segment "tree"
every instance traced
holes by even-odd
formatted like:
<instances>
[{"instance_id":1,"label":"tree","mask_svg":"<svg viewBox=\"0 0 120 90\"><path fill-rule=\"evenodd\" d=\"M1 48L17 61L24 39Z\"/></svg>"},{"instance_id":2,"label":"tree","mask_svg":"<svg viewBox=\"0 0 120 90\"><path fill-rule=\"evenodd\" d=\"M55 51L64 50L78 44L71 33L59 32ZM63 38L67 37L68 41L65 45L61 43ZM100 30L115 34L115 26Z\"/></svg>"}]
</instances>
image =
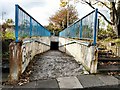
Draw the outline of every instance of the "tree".
<instances>
[{"instance_id":1,"label":"tree","mask_svg":"<svg viewBox=\"0 0 120 90\"><path fill-rule=\"evenodd\" d=\"M75 10L75 6L74 8L71 4L70 6L66 8L62 8L55 13L55 15L51 16L49 19L50 23L51 23L55 26L53 27L58 27L55 29L61 30L65 29L67 26L67 14L69 11L69 16L68 20L69 24L68 22L69 25L76 21L78 18L78 13L76 9Z\"/></svg>"},{"instance_id":2,"label":"tree","mask_svg":"<svg viewBox=\"0 0 120 90\"><path fill-rule=\"evenodd\" d=\"M55 34L58 35L60 31L61 31L59 27L58 27L52 23L50 22L48 26L45 26L45 28L47 28L50 32L51 30L51 34Z\"/></svg>"},{"instance_id":3,"label":"tree","mask_svg":"<svg viewBox=\"0 0 120 90\"><path fill-rule=\"evenodd\" d=\"M3 38L5 38L6 29L9 28L13 27L14 26L13 23L14 23L12 19L7 19L7 21L2 24L2 30Z\"/></svg>"},{"instance_id":4,"label":"tree","mask_svg":"<svg viewBox=\"0 0 120 90\"><path fill-rule=\"evenodd\" d=\"M120 37L120 0L106 0L108 1L104 0L79 0L80 2L88 5L92 8L95 9L94 5L97 4L102 5L106 7L110 10L110 17L111 21L108 20L104 15L103 13L102 15L102 13L98 11L98 12L109 24L113 26L114 30L115 31L117 36Z\"/></svg>"}]
</instances>

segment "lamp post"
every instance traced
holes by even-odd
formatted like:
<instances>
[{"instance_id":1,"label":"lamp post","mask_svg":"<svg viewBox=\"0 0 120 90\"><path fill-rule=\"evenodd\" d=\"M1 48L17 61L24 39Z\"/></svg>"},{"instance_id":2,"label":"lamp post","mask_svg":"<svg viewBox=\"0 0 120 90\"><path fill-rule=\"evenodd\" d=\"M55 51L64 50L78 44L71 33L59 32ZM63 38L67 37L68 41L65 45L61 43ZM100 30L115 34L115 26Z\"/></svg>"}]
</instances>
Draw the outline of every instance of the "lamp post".
<instances>
[{"instance_id":1,"label":"lamp post","mask_svg":"<svg viewBox=\"0 0 120 90\"><path fill-rule=\"evenodd\" d=\"M63 7L67 6L67 28L69 25L69 0L60 0L61 3L60 4L61 7Z\"/></svg>"},{"instance_id":2,"label":"lamp post","mask_svg":"<svg viewBox=\"0 0 120 90\"><path fill-rule=\"evenodd\" d=\"M68 0L67 7L67 28L69 25L69 0Z\"/></svg>"},{"instance_id":3,"label":"lamp post","mask_svg":"<svg viewBox=\"0 0 120 90\"><path fill-rule=\"evenodd\" d=\"M5 29L3 27L4 20L3 22L4 18L4 15L7 13L3 11L2 14L2 21L1 26L2 24L2 30L1 31L4 38L5 36ZM3 40L5 39L3 38L2 38Z\"/></svg>"},{"instance_id":4,"label":"lamp post","mask_svg":"<svg viewBox=\"0 0 120 90\"><path fill-rule=\"evenodd\" d=\"M4 16L4 15L7 13L3 11L2 14L2 22L3 24Z\"/></svg>"}]
</instances>

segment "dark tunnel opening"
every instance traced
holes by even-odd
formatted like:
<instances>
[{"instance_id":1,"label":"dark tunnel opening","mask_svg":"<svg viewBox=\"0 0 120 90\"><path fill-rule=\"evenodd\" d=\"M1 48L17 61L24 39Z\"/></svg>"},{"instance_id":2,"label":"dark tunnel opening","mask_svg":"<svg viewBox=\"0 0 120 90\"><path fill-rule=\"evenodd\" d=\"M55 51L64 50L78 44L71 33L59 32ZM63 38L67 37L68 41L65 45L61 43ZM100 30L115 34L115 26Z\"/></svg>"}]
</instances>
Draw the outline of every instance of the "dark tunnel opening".
<instances>
[{"instance_id":1,"label":"dark tunnel opening","mask_svg":"<svg viewBox=\"0 0 120 90\"><path fill-rule=\"evenodd\" d=\"M58 46L59 42L51 42L51 46L50 49L53 50L58 50Z\"/></svg>"}]
</instances>

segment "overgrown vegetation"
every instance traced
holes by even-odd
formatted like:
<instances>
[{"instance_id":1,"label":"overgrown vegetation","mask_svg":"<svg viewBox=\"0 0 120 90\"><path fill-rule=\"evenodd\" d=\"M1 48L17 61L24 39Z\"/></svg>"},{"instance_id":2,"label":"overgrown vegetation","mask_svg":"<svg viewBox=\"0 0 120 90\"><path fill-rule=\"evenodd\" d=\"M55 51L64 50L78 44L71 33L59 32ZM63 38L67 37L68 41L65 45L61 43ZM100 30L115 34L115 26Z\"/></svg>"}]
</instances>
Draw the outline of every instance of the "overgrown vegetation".
<instances>
[{"instance_id":1,"label":"overgrown vegetation","mask_svg":"<svg viewBox=\"0 0 120 90\"><path fill-rule=\"evenodd\" d=\"M114 30L113 26L103 21L105 20L101 19L99 23L98 39L98 43L99 47L104 48L110 50L112 50L112 53L114 53L114 55L118 55L118 52L117 47L119 47L120 45L120 38L118 38Z\"/></svg>"},{"instance_id":2,"label":"overgrown vegetation","mask_svg":"<svg viewBox=\"0 0 120 90\"><path fill-rule=\"evenodd\" d=\"M14 27L13 23L14 23L12 19L7 19L9 20L5 20L7 21L5 22L1 25L2 27L0 29L2 41L2 60L8 60L9 56L9 45L14 39L15 41L15 37L14 33L15 35L14 31Z\"/></svg>"},{"instance_id":3,"label":"overgrown vegetation","mask_svg":"<svg viewBox=\"0 0 120 90\"><path fill-rule=\"evenodd\" d=\"M6 31L5 35L5 39L10 39L15 40L15 35L14 31L8 31L10 30Z\"/></svg>"},{"instance_id":4,"label":"overgrown vegetation","mask_svg":"<svg viewBox=\"0 0 120 90\"><path fill-rule=\"evenodd\" d=\"M117 37L111 25L108 24L107 27L107 29L101 28L98 30L98 40L109 40L117 38Z\"/></svg>"}]
</instances>

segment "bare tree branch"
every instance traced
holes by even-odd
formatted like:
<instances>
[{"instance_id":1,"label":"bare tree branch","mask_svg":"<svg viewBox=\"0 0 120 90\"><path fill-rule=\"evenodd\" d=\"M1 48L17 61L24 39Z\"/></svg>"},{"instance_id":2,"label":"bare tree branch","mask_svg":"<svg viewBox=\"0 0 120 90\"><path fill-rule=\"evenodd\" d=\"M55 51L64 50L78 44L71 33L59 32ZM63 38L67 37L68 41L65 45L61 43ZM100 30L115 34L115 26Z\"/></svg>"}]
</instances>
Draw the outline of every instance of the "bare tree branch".
<instances>
[{"instance_id":1,"label":"bare tree branch","mask_svg":"<svg viewBox=\"0 0 120 90\"><path fill-rule=\"evenodd\" d=\"M79 2L82 4L87 4L85 2L81 1Z\"/></svg>"},{"instance_id":2,"label":"bare tree branch","mask_svg":"<svg viewBox=\"0 0 120 90\"><path fill-rule=\"evenodd\" d=\"M103 5L109 9L111 9L111 8L101 1L97 1L99 2Z\"/></svg>"},{"instance_id":3,"label":"bare tree branch","mask_svg":"<svg viewBox=\"0 0 120 90\"><path fill-rule=\"evenodd\" d=\"M98 11L98 12L109 24L113 25L113 23L107 19L104 15L103 13L102 15L102 13ZM87 4L92 8L95 9L95 7L90 3L85 0L81 0L83 1Z\"/></svg>"},{"instance_id":4,"label":"bare tree branch","mask_svg":"<svg viewBox=\"0 0 120 90\"><path fill-rule=\"evenodd\" d=\"M109 24L113 25L113 23L106 18L102 13L98 11L98 12Z\"/></svg>"},{"instance_id":5,"label":"bare tree branch","mask_svg":"<svg viewBox=\"0 0 120 90\"><path fill-rule=\"evenodd\" d=\"M98 1L92 4L93 5L94 5L100 2Z\"/></svg>"},{"instance_id":6,"label":"bare tree branch","mask_svg":"<svg viewBox=\"0 0 120 90\"><path fill-rule=\"evenodd\" d=\"M95 9L95 7L93 7L91 3L90 3L85 0L82 0L92 8Z\"/></svg>"}]
</instances>

